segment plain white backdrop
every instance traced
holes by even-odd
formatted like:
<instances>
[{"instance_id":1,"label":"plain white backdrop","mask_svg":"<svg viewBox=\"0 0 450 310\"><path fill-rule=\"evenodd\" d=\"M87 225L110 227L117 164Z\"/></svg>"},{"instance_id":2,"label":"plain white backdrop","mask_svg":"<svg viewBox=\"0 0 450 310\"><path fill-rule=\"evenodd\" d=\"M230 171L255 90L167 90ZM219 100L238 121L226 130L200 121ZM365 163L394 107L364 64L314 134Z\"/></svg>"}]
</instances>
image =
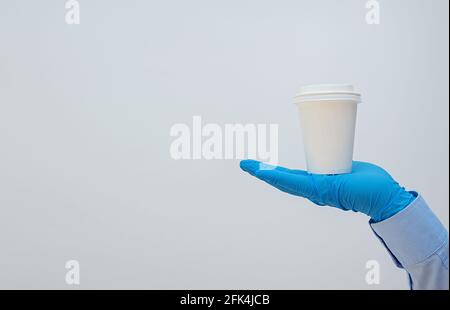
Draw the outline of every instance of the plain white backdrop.
<instances>
[{"instance_id":1,"label":"plain white backdrop","mask_svg":"<svg viewBox=\"0 0 450 310\"><path fill-rule=\"evenodd\" d=\"M419 191L448 228L449 206L449 74L449 9L447 0L381 0L381 24L366 25L364 0L292 0L274 1L238 0L147 1L81 0L81 25L66 25L64 0L0 1L0 288L74 288L65 284L65 262L74 259L80 263L80 288L201 289L408 289L406 273L395 267L387 252L371 232L366 216L318 206L275 190L239 171L239 161L172 161L169 152L171 125L192 122L192 115L201 115L206 123L279 123L280 164L297 168L305 168L299 122L292 98L302 83L353 83L363 95L363 102L359 107L354 158L383 165L405 187ZM368 286L365 281L367 260L378 260L381 268L380 285Z\"/></svg>"}]
</instances>

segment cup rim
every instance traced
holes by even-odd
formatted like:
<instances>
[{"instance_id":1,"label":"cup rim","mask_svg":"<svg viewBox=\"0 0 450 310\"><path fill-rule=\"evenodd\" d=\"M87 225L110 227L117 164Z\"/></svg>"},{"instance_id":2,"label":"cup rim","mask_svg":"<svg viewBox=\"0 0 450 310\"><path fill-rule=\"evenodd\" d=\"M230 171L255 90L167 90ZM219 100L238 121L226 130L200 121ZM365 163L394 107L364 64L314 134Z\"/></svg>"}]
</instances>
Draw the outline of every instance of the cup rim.
<instances>
[{"instance_id":1,"label":"cup rim","mask_svg":"<svg viewBox=\"0 0 450 310\"><path fill-rule=\"evenodd\" d=\"M295 103L298 103L314 101L337 100L354 101L360 104L361 100L361 94L355 91L353 84L314 84L310 85L305 85L300 88L300 92L295 95L294 98Z\"/></svg>"},{"instance_id":2,"label":"cup rim","mask_svg":"<svg viewBox=\"0 0 450 310\"><path fill-rule=\"evenodd\" d=\"M294 97L294 104L309 102L332 101L351 101L357 103L361 103L362 101L361 95L357 93L345 92L325 92L321 93L307 94L298 95Z\"/></svg>"}]
</instances>

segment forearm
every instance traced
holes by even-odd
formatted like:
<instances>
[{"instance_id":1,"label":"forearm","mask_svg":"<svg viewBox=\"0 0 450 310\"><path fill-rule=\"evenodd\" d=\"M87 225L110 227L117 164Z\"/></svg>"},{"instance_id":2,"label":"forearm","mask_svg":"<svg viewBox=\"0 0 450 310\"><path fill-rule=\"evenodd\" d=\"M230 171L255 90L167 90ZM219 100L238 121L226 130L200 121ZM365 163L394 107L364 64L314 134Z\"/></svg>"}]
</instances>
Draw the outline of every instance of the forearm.
<instances>
[{"instance_id":1,"label":"forearm","mask_svg":"<svg viewBox=\"0 0 450 310\"><path fill-rule=\"evenodd\" d=\"M409 206L397 214L379 223L371 223L371 227L387 248L392 255L398 266L405 269L409 274L411 282L411 289L449 289L449 244L448 233L442 224L429 208L423 198L418 196Z\"/></svg>"}]
</instances>

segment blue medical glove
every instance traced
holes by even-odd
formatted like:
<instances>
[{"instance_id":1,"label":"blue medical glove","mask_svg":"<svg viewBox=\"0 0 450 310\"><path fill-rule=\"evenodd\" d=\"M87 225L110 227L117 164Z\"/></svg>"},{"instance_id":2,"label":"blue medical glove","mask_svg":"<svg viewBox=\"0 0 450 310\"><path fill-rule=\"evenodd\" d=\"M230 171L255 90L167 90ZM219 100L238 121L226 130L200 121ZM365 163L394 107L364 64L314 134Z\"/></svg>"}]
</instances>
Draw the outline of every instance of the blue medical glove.
<instances>
[{"instance_id":1,"label":"blue medical glove","mask_svg":"<svg viewBox=\"0 0 450 310\"><path fill-rule=\"evenodd\" d=\"M352 173L336 175L320 175L310 174L301 170L293 170L281 167L275 167L252 160L243 160L240 165L243 170L286 193L306 198L320 206L330 206L345 210L350 210L363 213L371 217L372 222L382 221L401 211L415 199L415 195L407 191L402 187L383 169L373 164L361 162L353 162L353 169Z\"/></svg>"}]
</instances>

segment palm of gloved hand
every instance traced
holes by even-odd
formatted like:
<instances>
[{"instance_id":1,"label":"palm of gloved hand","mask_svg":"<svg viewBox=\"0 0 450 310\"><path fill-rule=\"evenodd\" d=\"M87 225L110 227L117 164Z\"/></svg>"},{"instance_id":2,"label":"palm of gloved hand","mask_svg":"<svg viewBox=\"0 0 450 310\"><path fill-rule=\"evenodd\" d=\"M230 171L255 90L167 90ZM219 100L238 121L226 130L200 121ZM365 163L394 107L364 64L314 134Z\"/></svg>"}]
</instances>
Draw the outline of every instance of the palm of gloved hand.
<instances>
[{"instance_id":1,"label":"palm of gloved hand","mask_svg":"<svg viewBox=\"0 0 450 310\"><path fill-rule=\"evenodd\" d=\"M287 193L306 198L315 203L322 206L326 205L345 210L351 210L369 215L373 221L378 222L388 218L399 212L411 203L415 197L412 193L408 192L402 187L383 169L373 164L361 162L353 162L353 173L337 175L313 175L301 170L293 170L281 167L274 167L252 160L243 160L241 164L241 168L252 175Z\"/></svg>"}]
</instances>

